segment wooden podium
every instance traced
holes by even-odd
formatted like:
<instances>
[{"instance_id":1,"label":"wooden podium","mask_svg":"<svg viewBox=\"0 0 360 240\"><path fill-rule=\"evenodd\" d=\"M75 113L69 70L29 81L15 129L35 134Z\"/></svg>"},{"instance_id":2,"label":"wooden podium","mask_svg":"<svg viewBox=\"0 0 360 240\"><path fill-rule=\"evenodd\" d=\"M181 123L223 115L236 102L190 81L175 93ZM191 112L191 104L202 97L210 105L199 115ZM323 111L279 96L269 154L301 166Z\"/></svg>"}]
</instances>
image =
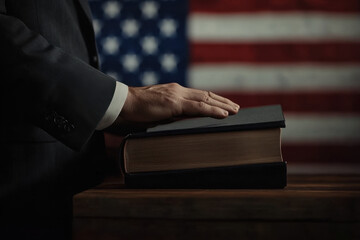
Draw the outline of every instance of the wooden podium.
<instances>
[{"instance_id":1,"label":"wooden podium","mask_svg":"<svg viewBox=\"0 0 360 240\"><path fill-rule=\"evenodd\" d=\"M144 190L124 189L120 179L114 178L109 179L95 189L91 189L74 196L74 205L73 234L74 240L84 239L88 240L97 239L105 240L110 239L275 239L360 239L360 175L290 176L288 178L288 186L281 190Z\"/></svg>"}]
</instances>

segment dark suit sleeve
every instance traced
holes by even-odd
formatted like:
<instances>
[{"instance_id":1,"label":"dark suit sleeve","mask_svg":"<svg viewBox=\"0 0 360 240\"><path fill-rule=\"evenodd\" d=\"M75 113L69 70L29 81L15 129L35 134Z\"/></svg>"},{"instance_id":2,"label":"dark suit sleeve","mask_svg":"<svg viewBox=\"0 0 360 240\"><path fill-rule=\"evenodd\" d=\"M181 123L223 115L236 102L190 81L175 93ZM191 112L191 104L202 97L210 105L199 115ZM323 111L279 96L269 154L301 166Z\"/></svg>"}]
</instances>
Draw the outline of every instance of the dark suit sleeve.
<instances>
[{"instance_id":1,"label":"dark suit sleeve","mask_svg":"<svg viewBox=\"0 0 360 240\"><path fill-rule=\"evenodd\" d=\"M76 150L80 149L92 135L98 123L103 116L112 98L115 87L115 80L97 70L81 60L66 53L61 49L51 45L44 37L31 30L21 21L14 17L6 15L5 2L0 0L0 21L1 79L1 92L6 95L9 103L10 109L22 112L23 118L42 129L68 146ZM11 114L11 110L5 110L4 115Z\"/></svg>"}]
</instances>

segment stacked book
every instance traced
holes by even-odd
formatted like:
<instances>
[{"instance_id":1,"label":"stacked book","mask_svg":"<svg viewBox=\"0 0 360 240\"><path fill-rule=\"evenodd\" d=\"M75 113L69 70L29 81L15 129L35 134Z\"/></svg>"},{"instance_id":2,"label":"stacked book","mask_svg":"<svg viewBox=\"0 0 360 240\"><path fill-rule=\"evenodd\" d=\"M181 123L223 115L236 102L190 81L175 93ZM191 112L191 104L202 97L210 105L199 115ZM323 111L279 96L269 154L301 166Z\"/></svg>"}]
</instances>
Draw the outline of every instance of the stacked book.
<instances>
[{"instance_id":1,"label":"stacked book","mask_svg":"<svg viewBox=\"0 0 360 240\"><path fill-rule=\"evenodd\" d=\"M121 167L124 173L126 186L130 188L284 188L286 184L286 162L283 161L281 151L281 128L285 128L285 119L280 105L272 105L252 108L243 108L236 114L225 119L199 118L183 120L149 129L145 132L131 134L126 137L122 144L120 158Z\"/></svg>"}]
</instances>

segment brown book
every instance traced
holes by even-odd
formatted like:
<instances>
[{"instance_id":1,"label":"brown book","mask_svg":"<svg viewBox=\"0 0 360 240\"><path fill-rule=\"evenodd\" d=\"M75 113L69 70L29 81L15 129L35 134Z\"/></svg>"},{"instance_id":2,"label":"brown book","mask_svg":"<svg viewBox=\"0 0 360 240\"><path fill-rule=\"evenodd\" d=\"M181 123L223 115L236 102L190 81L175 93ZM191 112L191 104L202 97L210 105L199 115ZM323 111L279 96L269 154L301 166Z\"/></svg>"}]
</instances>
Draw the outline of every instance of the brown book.
<instances>
[{"instance_id":1,"label":"brown book","mask_svg":"<svg viewBox=\"0 0 360 240\"><path fill-rule=\"evenodd\" d=\"M191 134L162 136L139 138L131 138L126 141L124 148L124 165L126 173L174 170L213 167L230 166L261 163L278 162L282 161L280 146L280 128L267 129L243 131L222 132Z\"/></svg>"},{"instance_id":2,"label":"brown book","mask_svg":"<svg viewBox=\"0 0 360 240\"><path fill-rule=\"evenodd\" d=\"M122 149L121 162L125 175L125 180L136 183L141 179L150 180L155 175L165 176L164 181L170 177L178 178L180 172L186 179L186 174L194 175L200 171L199 177L208 171L212 171L212 176L220 171L242 167L243 171L250 166L255 166L261 172L268 172L274 166L283 168L286 176L286 166L283 162L281 153L280 138L281 128L286 126L281 107L276 105L251 108L243 108L236 115L220 120L209 118L190 119L163 125L150 129L146 132L129 135L123 142Z\"/></svg>"}]
</instances>

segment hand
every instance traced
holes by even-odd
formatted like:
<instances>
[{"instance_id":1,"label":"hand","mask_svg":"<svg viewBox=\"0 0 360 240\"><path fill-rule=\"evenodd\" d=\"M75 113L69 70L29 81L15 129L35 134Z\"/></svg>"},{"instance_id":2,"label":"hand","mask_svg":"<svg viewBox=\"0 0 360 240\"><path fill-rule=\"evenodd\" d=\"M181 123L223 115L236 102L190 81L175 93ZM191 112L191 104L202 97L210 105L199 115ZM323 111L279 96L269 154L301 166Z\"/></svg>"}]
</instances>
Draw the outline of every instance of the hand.
<instances>
[{"instance_id":1,"label":"hand","mask_svg":"<svg viewBox=\"0 0 360 240\"><path fill-rule=\"evenodd\" d=\"M129 87L128 95L122 110L118 118L114 123L117 127L126 128L135 128L142 129L158 125L159 124L174 121L178 119L192 117L211 117L221 119L238 112L239 106L231 101L211 92L188 88L183 87L175 83L173 83L143 87Z\"/></svg>"}]
</instances>

